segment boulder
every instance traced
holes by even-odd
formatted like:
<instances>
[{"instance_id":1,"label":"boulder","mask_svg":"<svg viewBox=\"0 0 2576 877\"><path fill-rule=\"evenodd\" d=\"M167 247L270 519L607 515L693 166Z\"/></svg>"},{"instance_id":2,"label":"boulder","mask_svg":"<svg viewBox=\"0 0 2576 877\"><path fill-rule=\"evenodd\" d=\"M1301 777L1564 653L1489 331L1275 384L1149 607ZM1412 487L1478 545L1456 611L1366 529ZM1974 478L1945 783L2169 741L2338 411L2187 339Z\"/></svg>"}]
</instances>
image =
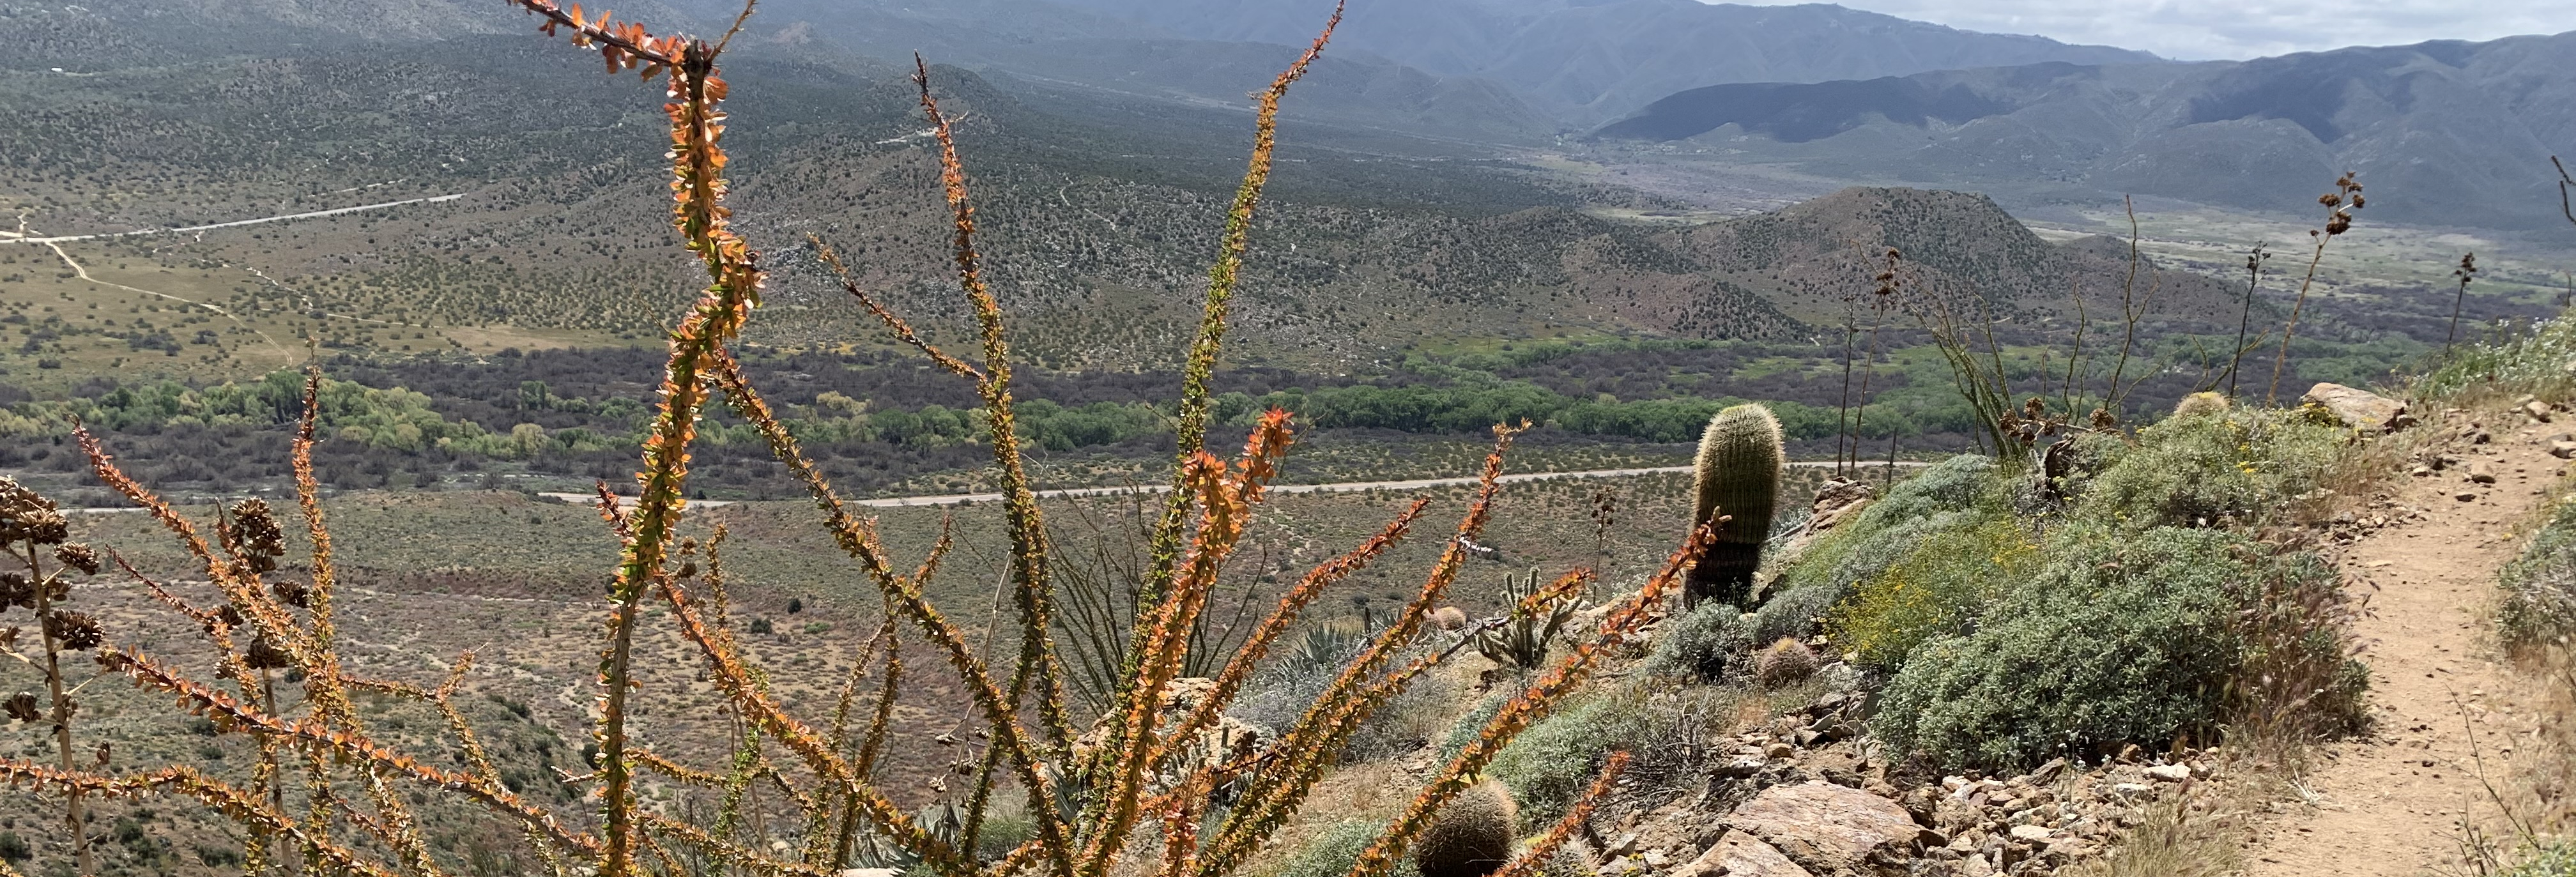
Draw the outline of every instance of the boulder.
<instances>
[{"instance_id":1,"label":"boulder","mask_svg":"<svg viewBox=\"0 0 2576 877\"><path fill-rule=\"evenodd\" d=\"M2320 406L2350 428L2367 432L2385 432L2409 425L2413 422L2404 403L2363 390L2333 383L2317 383L2302 398L2302 402Z\"/></svg>"},{"instance_id":2,"label":"boulder","mask_svg":"<svg viewBox=\"0 0 2576 877\"><path fill-rule=\"evenodd\" d=\"M1872 873L1880 865L1904 860L1922 831L1909 814L1895 802L1858 790L1819 781L1770 787L1737 809L1726 821L1733 828L1767 843L1810 872L1829 874Z\"/></svg>"},{"instance_id":3,"label":"boulder","mask_svg":"<svg viewBox=\"0 0 2576 877\"><path fill-rule=\"evenodd\" d=\"M1693 861L1672 872L1670 877L1814 877L1811 873L1765 842L1739 831L1730 831Z\"/></svg>"}]
</instances>

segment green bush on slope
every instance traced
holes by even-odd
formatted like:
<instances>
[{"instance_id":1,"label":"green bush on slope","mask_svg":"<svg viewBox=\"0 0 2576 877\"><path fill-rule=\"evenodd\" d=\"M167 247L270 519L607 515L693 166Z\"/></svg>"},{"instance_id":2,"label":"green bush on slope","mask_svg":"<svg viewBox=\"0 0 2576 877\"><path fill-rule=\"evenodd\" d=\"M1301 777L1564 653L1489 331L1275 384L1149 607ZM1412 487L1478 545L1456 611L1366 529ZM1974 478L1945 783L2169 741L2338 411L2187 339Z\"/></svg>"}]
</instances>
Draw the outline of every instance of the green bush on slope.
<instances>
[{"instance_id":1,"label":"green bush on slope","mask_svg":"<svg viewBox=\"0 0 2576 877\"><path fill-rule=\"evenodd\" d=\"M2301 412L2237 407L2218 412L2176 416L2139 430L2136 445L2082 489L2074 517L2133 527L2244 525L2267 521L2283 504L2315 489L2328 467L2335 461L2350 431L2314 421Z\"/></svg>"},{"instance_id":2,"label":"green bush on slope","mask_svg":"<svg viewBox=\"0 0 2576 877\"><path fill-rule=\"evenodd\" d=\"M1934 639L1920 644L1885 690L1872 727L1898 751L1922 751L1946 766L2020 767L2057 755L2092 755L2125 741L2159 742L2186 731L2214 731L2249 646L2231 622L2261 598L2264 576L2331 580L2332 571L2310 554L2269 555L2234 533L2162 526L2137 532L2097 525L2071 525L2050 536L2045 549L2048 561L2035 577L2003 596L1973 634ZM2322 709L2352 709L2365 676L2343 671L2318 703ZM2274 647L2330 650L2325 660L2340 660L2340 646L2329 637Z\"/></svg>"},{"instance_id":3,"label":"green bush on slope","mask_svg":"<svg viewBox=\"0 0 2576 877\"><path fill-rule=\"evenodd\" d=\"M2523 553L2500 572L2506 594L2498 615L2502 634L2508 644L2525 645L2544 643L2576 632L2576 503L2559 502Z\"/></svg>"}]
</instances>

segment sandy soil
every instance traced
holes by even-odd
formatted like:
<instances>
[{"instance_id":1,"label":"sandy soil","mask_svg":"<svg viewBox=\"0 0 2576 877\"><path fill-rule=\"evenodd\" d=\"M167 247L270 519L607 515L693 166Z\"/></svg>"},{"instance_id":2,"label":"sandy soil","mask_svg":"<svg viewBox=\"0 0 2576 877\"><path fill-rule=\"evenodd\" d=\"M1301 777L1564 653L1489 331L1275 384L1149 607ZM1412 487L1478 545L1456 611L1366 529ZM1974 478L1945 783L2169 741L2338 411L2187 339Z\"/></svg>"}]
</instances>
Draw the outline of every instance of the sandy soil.
<instances>
[{"instance_id":1,"label":"sandy soil","mask_svg":"<svg viewBox=\"0 0 2576 877\"><path fill-rule=\"evenodd\" d=\"M2371 671L2373 728L2370 735L2325 747L2298 782L2310 800L2259 826L2247 856L2249 877L2332 874L2340 877L2398 877L2463 873L2458 843L2463 818L2484 821L2495 814L2479 775L2499 776L2515 742L2533 729L2535 701L2496 650L2492 621L2497 569L2517 553L2525 529L2565 464L2547 454L2548 439L2575 427L2563 413L2553 425L2488 417L2493 442L2453 447L2463 466L2406 481L2391 498L2423 516L2364 536L2339 558L2348 576L2374 587L2368 615L2357 627ZM2476 463L2496 477L2492 486L2468 480Z\"/></svg>"}]
</instances>

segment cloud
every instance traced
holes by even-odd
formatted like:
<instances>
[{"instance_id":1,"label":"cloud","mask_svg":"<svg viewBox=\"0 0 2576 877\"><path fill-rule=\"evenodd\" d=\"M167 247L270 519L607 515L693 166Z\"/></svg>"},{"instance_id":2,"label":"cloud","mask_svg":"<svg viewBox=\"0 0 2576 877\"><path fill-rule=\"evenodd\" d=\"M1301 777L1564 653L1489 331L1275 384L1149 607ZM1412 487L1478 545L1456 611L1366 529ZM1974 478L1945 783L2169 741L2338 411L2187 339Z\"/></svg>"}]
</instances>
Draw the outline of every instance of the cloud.
<instances>
[{"instance_id":1,"label":"cloud","mask_svg":"<svg viewBox=\"0 0 2576 877\"><path fill-rule=\"evenodd\" d=\"M2399 45L2438 39L2485 40L2511 35L2556 33L2576 26L2576 0L2368 0L2343 4L2310 0L1840 0L1849 7L1975 31L2040 35L2067 42L2113 45L2185 60L2236 59L2364 45ZM1777 5L1767 0L1736 0L1757 5Z\"/></svg>"}]
</instances>

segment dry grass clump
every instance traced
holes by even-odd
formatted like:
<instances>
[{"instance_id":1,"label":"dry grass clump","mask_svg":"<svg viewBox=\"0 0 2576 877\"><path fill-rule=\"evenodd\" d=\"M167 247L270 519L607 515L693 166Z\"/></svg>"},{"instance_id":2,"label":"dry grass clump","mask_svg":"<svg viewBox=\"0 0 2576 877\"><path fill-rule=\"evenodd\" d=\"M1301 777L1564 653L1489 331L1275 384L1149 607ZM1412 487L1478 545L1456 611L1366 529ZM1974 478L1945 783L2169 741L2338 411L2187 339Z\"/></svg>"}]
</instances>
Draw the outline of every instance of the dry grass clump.
<instances>
[{"instance_id":1,"label":"dry grass clump","mask_svg":"<svg viewBox=\"0 0 2576 877\"><path fill-rule=\"evenodd\" d=\"M419 813L433 795L520 831L531 871L556 875L827 874L859 864L948 877L1104 877L1111 874L1218 877L1236 872L1296 815L1357 729L1457 650L1420 649L1490 514L1513 428L1499 427L1472 502L1422 584L1276 734L1241 733L1224 715L1307 607L1413 531L1429 501L1414 501L1367 541L1304 574L1202 678L1182 677L1215 593L1296 436L1284 410L1261 415L1232 460L1203 450L1213 406L1209 390L1254 213L1269 171L1278 102L1322 50L1340 16L1259 98L1255 145L1212 269L1175 423L1180 445L1129 609L1113 620L1125 641L1091 711L1068 704L1065 661L1055 643L1060 556L1029 484L1013 414L1012 352L1002 310L985 284L965 166L922 64L914 77L935 137L960 297L974 320L976 350L960 356L933 344L844 273L844 285L895 337L978 392L1007 522L1009 608L990 656L925 593L954 541L944 536L919 562L899 562L808 458L735 360L738 335L760 304L768 266L731 227L722 145L727 87L716 66L727 42L661 35L545 0L509 0L619 71L664 81L675 231L705 268L708 283L675 329L631 504L599 485L601 521L623 545L603 603L588 774L551 778L562 787L526 795L496 767L460 706L473 654L459 655L436 685L359 677L343 664L332 606L338 576L311 460L321 384L309 375L292 458L310 557L288 571L282 529L265 504L241 503L207 529L125 474L95 436L78 434L94 473L169 530L211 588L170 589L120 561L117 566L201 630L212 660L172 659L58 608L60 566L95 569L99 555L63 545L50 566L39 547L62 543L61 516L33 494L10 492L7 534L24 567L8 594L41 612L45 657L94 646L100 667L258 744L261 763L246 782L179 765L113 770L73 759L69 706L57 671L53 706L10 702L10 713L57 725L57 763L0 759L0 780L60 798L77 837L87 800L155 796L194 801L243 827L245 872L443 875L461 867L426 838ZM826 530L882 602L883 616L829 710L799 710L749 658L727 605L722 532L705 544L678 538L700 418L719 398L755 428L824 514ZM1588 637L1531 666L1531 675L1354 857L1349 877L1383 877L1520 732L1549 713L1651 620L1713 538L1704 526L1599 618ZM936 741L958 752L937 807L915 814L877 783L907 678L905 646L928 652L959 680L971 718ZM637 674L639 644L676 636L693 650L733 718L727 764L690 766L638 738L633 719L654 691ZM383 699L427 706L448 723L435 752L410 752L386 742L358 704ZM681 813L642 791L644 774L719 797L715 814ZM1498 869L1514 877L1532 872L1572 830L1566 822ZM1523 607L1532 616L1571 596L1591 574L1577 569ZM585 793L583 809L558 809L564 787ZM1607 792L1606 775L1573 804L1576 811Z\"/></svg>"}]
</instances>

